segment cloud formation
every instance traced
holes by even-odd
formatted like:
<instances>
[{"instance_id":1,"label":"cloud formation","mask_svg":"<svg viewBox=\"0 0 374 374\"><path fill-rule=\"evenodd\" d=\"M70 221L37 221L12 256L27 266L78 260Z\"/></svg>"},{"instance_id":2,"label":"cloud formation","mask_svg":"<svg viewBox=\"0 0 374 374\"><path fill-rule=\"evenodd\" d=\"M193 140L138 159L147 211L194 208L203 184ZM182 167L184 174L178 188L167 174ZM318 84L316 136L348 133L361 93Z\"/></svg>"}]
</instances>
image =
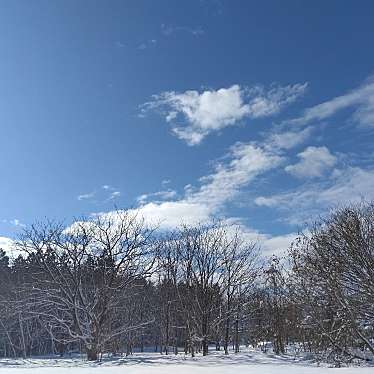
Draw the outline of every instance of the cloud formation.
<instances>
[{"instance_id":1,"label":"cloud formation","mask_svg":"<svg viewBox=\"0 0 374 374\"><path fill-rule=\"evenodd\" d=\"M13 244L13 240L9 238L0 236L0 248L7 252L10 252L11 248Z\"/></svg>"},{"instance_id":2,"label":"cloud formation","mask_svg":"<svg viewBox=\"0 0 374 374\"><path fill-rule=\"evenodd\" d=\"M162 228L174 228L182 223L193 224L219 217L238 226L249 240L260 240L265 251L279 253L287 248L296 235L294 227L285 235L272 236L247 226L240 218L227 215L229 203L238 199L239 194L255 181L266 181L268 186L273 182L269 177L284 178L285 172L299 178L288 184L283 184L279 178L274 182L282 189L272 190L267 194L254 191L252 205L277 212L274 219L297 226L313 219L330 208L344 203L357 202L363 199L374 199L374 172L371 160L357 167L354 160L349 159L350 165L343 165L344 155L339 152L339 158L325 146L306 145L295 153L292 149L307 142L311 135L323 129L323 123L311 123L324 120L346 108L351 108L350 119L361 126L371 126L374 85L369 79L360 87L348 93L305 110L300 117L271 127L261 134L262 139L255 142L237 142L215 165L209 174L200 178L196 185L187 185L181 194L165 186L170 182L164 181L162 190L138 196L138 206L133 209L151 223L159 223ZM206 136L230 126L235 126L248 119L264 118L277 114L287 105L293 102L305 92L307 84L282 87L274 86L267 90L257 87L250 89L238 85L214 90L176 92L170 91L153 96L152 100L141 107L141 114L146 115L151 109L160 112L171 127L174 135L192 145L199 144ZM289 162L296 155L297 162ZM324 138L318 136L318 143Z\"/></svg>"},{"instance_id":3,"label":"cloud formation","mask_svg":"<svg viewBox=\"0 0 374 374\"><path fill-rule=\"evenodd\" d=\"M299 117L290 121L291 123L303 125L313 121L318 121L326 119L345 109L352 108L354 109L351 119L361 127L374 127L374 77L372 76L367 79L361 86L343 95L339 96L307 109L303 112L302 116Z\"/></svg>"},{"instance_id":4,"label":"cloud formation","mask_svg":"<svg viewBox=\"0 0 374 374\"><path fill-rule=\"evenodd\" d=\"M163 24L161 24L161 31L165 36L169 36L179 32L184 32L190 34L194 36L200 36L204 34L204 30L200 27L177 26L175 26Z\"/></svg>"},{"instance_id":5,"label":"cloud formation","mask_svg":"<svg viewBox=\"0 0 374 374\"><path fill-rule=\"evenodd\" d=\"M10 238L2 236L0 236L0 249L4 250L6 253L6 254L11 260L17 258L21 253L18 251L14 250L13 245L14 247L14 240Z\"/></svg>"},{"instance_id":6,"label":"cloud formation","mask_svg":"<svg viewBox=\"0 0 374 374\"><path fill-rule=\"evenodd\" d=\"M119 191L115 191L111 192L108 199L111 200L113 200L121 196L121 192Z\"/></svg>"},{"instance_id":7,"label":"cloud formation","mask_svg":"<svg viewBox=\"0 0 374 374\"><path fill-rule=\"evenodd\" d=\"M267 141L267 146L271 148L271 149L288 150L306 141L310 136L312 132L312 127L307 127L302 130L294 129L287 131L279 132L274 132L269 135Z\"/></svg>"},{"instance_id":8,"label":"cloud formation","mask_svg":"<svg viewBox=\"0 0 374 374\"><path fill-rule=\"evenodd\" d=\"M308 178L321 177L325 172L327 170L331 168L335 165L337 161L337 157L331 154L328 148L324 146L320 147L309 146L302 152L298 154L299 162L295 164L286 166L285 171L297 177L302 178Z\"/></svg>"},{"instance_id":9,"label":"cloud formation","mask_svg":"<svg viewBox=\"0 0 374 374\"><path fill-rule=\"evenodd\" d=\"M16 218L9 221L9 224L10 222L13 226L20 227L25 227L27 226L18 219Z\"/></svg>"},{"instance_id":10,"label":"cloud formation","mask_svg":"<svg viewBox=\"0 0 374 374\"><path fill-rule=\"evenodd\" d=\"M200 92L196 90L191 90L180 93L169 91L153 96L151 101L141 105L141 117L151 110L160 110L165 119L171 126L173 134L191 146L199 144L209 134L227 127L236 125L246 118L258 118L271 116L281 111L283 107L293 102L304 93L307 87L307 83L284 86L275 86L267 90L261 87L255 87L250 89L236 85L216 90L207 90Z\"/></svg>"},{"instance_id":11,"label":"cloud formation","mask_svg":"<svg viewBox=\"0 0 374 374\"><path fill-rule=\"evenodd\" d=\"M171 189L167 189L167 190L158 191L153 193L144 194L140 195L137 199L137 202L142 205L144 205L147 201L151 199L162 200L168 200L172 199L177 196L177 192L176 191ZM164 185L164 180L162 184Z\"/></svg>"},{"instance_id":12,"label":"cloud formation","mask_svg":"<svg viewBox=\"0 0 374 374\"><path fill-rule=\"evenodd\" d=\"M182 223L192 224L204 221L208 221L221 212L225 205L227 203L234 198L241 188L249 184L256 178L270 170L277 167L284 159L280 156L273 153L254 143L236 143L225 157L225 162L216 164L212 173L199 179L201 184L197 189L190 186L186 186L184 195L181 198L172 200L176 195L173 190L161 191L158 193L141 195L138 199L140 205L136 210L144 217L154 223L158 223L165 228L170 228L175 227ZM159 201L160 197L169 201ZM157 199L152 201L146 202L150 198Z\"/></svg>"},{"instance_id":13,"label":"cloud formation","mask_svg":"<svg viewBox=\"0 0 374 374\"><path fill-rule=\"evenodd\" d=\"M101 186L101 188L96 189L93 191L89 193L78 195L77 198L80 201L84 201L84 200L95 203L103 203L114 200L120 197L121 196L121 192L111 185L106 184Z\"/></svg>"},{"instance_id":14,"label":"cloud formation","mask_svg":"<svg viewBox=\"0 0 374 374\"><path fill-rule=\"evenodd\" d=\"M94 198L96 193L94 191L89 193L78 195L77 198L79 201L85 200L89 200L93 198Z\"/></svg>"},{"instance_id":15,"label":"cloud formation","mask_svg":"<svg viewBox=\"0 0 374 374\"><path fill-rule=\"evenodd\" d=\"M286 213L285 221L289 223L298 225L304 222L308 222L327 210L343 204L360 202L364 199L369 201L374 199L374 169L370 168L366 169L358 167L347 167L340 169L335 169L330 177L320 182L307 183L296 189L268 196L260 196L255 199L255 205L281 210Z\"/></svg>"}]
</instances>

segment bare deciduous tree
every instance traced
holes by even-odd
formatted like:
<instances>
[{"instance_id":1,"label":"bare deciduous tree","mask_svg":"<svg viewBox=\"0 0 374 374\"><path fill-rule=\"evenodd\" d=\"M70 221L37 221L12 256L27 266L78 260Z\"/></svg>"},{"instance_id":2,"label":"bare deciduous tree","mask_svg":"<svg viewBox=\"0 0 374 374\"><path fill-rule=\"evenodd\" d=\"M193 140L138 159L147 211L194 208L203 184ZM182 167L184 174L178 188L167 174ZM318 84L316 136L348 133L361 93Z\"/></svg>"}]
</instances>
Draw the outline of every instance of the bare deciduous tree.
<instances>
[{"instance_id":1,"label":"bare deciduous tree","mask_svg":"<svg viewBox=\"0 0 374 374\"><path fill-rule=\"evenodd\" d=\"M77 222L68 229L59 224L50 223L35 225L26 230L22 238L17 244L17 249L28 253L34 262L32 287L26 289L27 294L22 301L22 307L27 313L38 315L49 328L55 339L66 342L79 340L85 348L89 360L96 360L100 351L113 338L141 326L131 326L115 317L123 312L126 306L127 290L137 281L149 276L153 270L154 260L151 251L152 247L151 238L153 230L146 227L143 220L128 212L119 211L112 215Z\"/></svg>"}]
</instances>

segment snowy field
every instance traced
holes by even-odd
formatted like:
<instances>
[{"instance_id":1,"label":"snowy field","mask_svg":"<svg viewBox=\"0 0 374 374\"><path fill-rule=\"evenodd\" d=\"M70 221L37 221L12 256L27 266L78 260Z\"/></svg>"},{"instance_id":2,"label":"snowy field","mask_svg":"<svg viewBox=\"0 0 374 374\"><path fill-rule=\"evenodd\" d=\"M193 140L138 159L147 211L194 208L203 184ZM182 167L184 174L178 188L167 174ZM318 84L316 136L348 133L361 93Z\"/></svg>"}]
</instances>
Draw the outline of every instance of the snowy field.
<instances>
[{"instance_id":1,"label":"snowy field","mask_svg":"<svg viewBox=\"0 0 374 374\"><path fill-rule=\"evenodd\" d=\"M45 359L39 358L24 360L16 360L0 359L0 374L28 374L32 373L39 374L89 374L93 373L114 374L198 374L202 373L213 374L295 374L303 373L310 374L336 373L347 374L374 374L374 367L331 368L326 365L318 365L313 362L288 356L276 356L271 353L266 354L253 350L249 350L236 355L225 356L221 353L212 352L208 357L186 357L182 354L178 355L162 356L156 353L136 353L128 358L105 359L98 363L92 363L79 359L57 359L51 358Z\"/></svg>"}]
</instances>

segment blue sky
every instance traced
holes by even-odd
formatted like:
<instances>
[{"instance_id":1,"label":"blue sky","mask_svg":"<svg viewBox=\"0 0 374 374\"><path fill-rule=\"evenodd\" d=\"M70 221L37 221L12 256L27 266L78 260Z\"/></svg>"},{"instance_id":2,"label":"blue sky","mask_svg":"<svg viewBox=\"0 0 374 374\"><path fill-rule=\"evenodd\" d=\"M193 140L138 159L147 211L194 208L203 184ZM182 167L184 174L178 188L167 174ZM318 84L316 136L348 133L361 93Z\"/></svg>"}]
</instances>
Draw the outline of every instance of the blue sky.
<instances>
[{"instance_id":1,"label":"blue sky","mask_svg":"<svg viewBox=\"0 0 374 374\"><path fill-rule=\"evenodd\" d=\"M115 207L137 209L150 220L169 228L182 221L190 223L217 217L239 224L250 237L262 239L264 248L274 250L285 245L304 224L333 206L374 197L374 47L374 3L370 1L227 1L223 0L177 1L24 1L2 1L0 16L0 127L1 131L0 168L2 179L0 186L0 236L4 246L22 227L46 216L71 222L77 216L111 212Z\"/></svg>"}]
</instances>

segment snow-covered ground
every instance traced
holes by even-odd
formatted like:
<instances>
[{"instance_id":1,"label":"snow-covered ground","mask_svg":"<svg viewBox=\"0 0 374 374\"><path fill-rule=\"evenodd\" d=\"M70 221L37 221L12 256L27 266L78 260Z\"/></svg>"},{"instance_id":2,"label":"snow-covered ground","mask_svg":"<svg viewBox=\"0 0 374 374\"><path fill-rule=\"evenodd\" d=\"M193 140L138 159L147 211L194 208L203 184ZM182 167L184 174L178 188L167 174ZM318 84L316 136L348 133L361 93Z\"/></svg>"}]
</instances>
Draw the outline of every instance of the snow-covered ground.
<instances>
[{"instance_id":1,"label":"snow-covered ground","mask_svg":"<svg viewBox=\"0 0 374 374\"><path fill-rule=\"evenodd\" d=\"M304 359L296 359L290 356L276 356L271 353L265 354L255 350L248 350L238 354L233 354L226 356L221 353L212 352L208 357L186 357L182 354L178 355L162 356L156 353L136 353L128 358L103 359L100 363L92 363L79 359L38 358L25 360L18 360L0 359L0 374L86 374L98 373L107 374L196 374L204 373L209 374L310 374L339 373L344 374L374 374L374 367L329 368L326 364L319 366L315 363Z\"/></svg>"}]
</instances>

